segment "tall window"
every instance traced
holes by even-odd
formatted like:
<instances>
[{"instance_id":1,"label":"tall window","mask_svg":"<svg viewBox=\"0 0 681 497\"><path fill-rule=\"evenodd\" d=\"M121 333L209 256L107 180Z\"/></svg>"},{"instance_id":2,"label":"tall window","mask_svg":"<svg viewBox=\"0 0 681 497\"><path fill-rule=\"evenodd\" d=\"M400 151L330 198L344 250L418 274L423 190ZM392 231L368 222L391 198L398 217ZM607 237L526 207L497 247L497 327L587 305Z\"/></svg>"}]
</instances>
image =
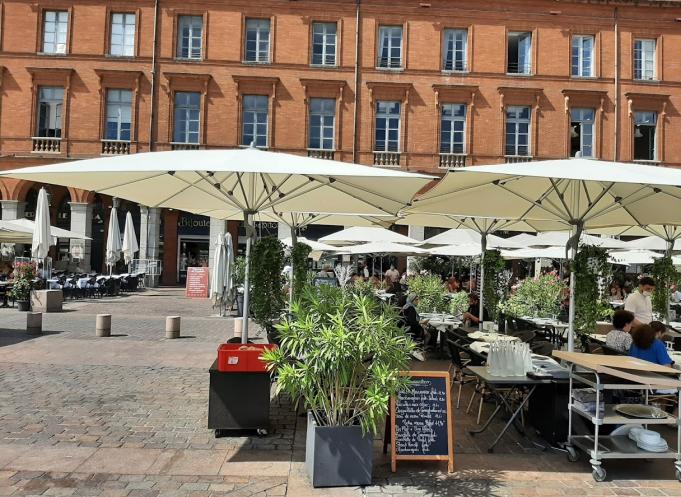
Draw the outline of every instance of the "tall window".
<instances>
[{"instance_id":1,"label":"tall window","mask_svg":"<svg viewBox=\"0 0 681 497\"><path fill-rule=\"evenodd\" d=\"M336 66L337 31L337 23L327 23L315 22L312 26L312 65Z\"/></svg>"},{"instance_id":2,"label":"tall window","mask_svg":"<svg viewBox=\"0 0 681 497\"><path fill-rule=\"evenodd\" d=\"M440 153L452 153L461 154L465 152L465 136L466 114L466 106L463 104L443 104L441 107L441 114Z\"/></svg>"},{"instance_id":3,"label":"tall window","mask_svg":"<svg viewBox=\"0 0 681 497\"><path fill-rule=\"evenodd\" d=\"M400 102L394 101L380 101L376 103L375 128L375 142L374 151L381 152L400 152L400 116L401 106Z\"/></svg>"},{"instance_id":4,"label":"tall window","mask_svg":"<svg viewBox=\"0 0 681 497\"><path fill-rule=\"evenodd\" d=\"M43 53L52 54L66 54L68 22L68 11L44 11L43 34Z\"/></svg>"},{"instance_id":5,"label":"tall window","mask_svg":"<svg viewBox=\"0 0 681 497\"><path fill-rule=\"evenodd\" d=\"M507 73L512 74L531 74L531 48L532 36L530 32L511 32L508 36Z\"/></svg>"},{"instance_id":6,"label":"tall window","mask_svg":"<svg viewBox=\"0 0 681 497\"><path fill-rule=\"evenodd\" d=\"M130 141L131 137L132 91L123 89L108 89L106 96L107 100L106 104L106 120L105 139L112 140Z\"/></svg>"},{"instance_id":7,"label":"tall window","mask_svg":"<svg viewBox=\"0 0 681 497\"><path fill-rule=\"evenodd\" d=\"M132 13L113 13L111 17L110 54L116 56L134 56L135 52L135 41L136 15Z\"/></svg>"},{"instance_id":8,"label":"tall window","mask_svg":"<svg viewBox=\"0 0 681 497\"><path fill-rule=\"evenodd\" d=\"M202 59L202 43L203 17L199 16L189 16L185 15L178 18L177 56L180 58L191 59Z\"/></svg>"},{"instance_id":9,"label":"tall window","mask_svg":"<svg viewBox=\"0 0 681 497\"><path fill-rule=\"evenodd\" d=\"M634 79L641 80L656 80L656 40L652 39L636 39L634 43Z\"/></svg>"},{"instance_id":10,"label":"tall window","mask_svg":"<svg viewBox=\"0 0 681 497\"><path fill-rule=\"evenodd\" d=\"M200 115L200 103L201 97L198 92L176 92L174 102L174 127L173 142L180 143L199 144Z\"/></svg>"},{"instance_id":11,"label":"tall window","mask_svg":"<svg viewBox=\"0 0 681 497\"><path fill-rule=\"evenodd\" d=\"M257 95L244 95L242 101L242 137L241 144L248 146L253 143L256 147L268 147L268 120L269 102L267 96Z\"/></svg>"},{"instance_id":12,"label":"tall window","mask_svg":"<svg viewBox=\"0 0 681 497\"><path fill-rule=\"evenodd\" d=\"M246 35L245 60L249 62L267 63L270 62L270 19L247 19L246 24Z\"/></svg>"},{"instance_id":13,"label":"tall window","mask_svg":"<svg viewBox=\"0 0 681 497\"><path fill-rule=\"evenodd\" d=\"M377 66L381 68L402 68L402 26L380 26L379 31L379 41Z\"/></svg>"},{"instance_id":14,"label":"tall window","mask_svg":"<svg viewBox=\"0 0 681 497\"><path fill-rule=\"evenodd\" d=\"M594 37L590 35L577 35L572 38L572 53L571 57L572 61L572 69L571 74L575 77L594 77L593 62Z\"/></svg>"},{"instance_id":15,"label":"tall window","mask_svg":"<svg viewBox=\"0 0 681 497\"><path fill-rule=\"evenodd\" d=\"M38 112L37 121L37 137L51 137L60 138L62 135L62 116L64 93L64 88L60 87L40 87L39 92Z\"/></svg>"},{"instance_id":16,"label":"tall window","mask_svg":"<svg viewBox=\"0 0 681 497\"><path fill-rule=\"evenodd\" d=\"M317 98L311 98L309 104L309 148L313 149L334 150L335 124L336 102L334 99Z\"/></svg>"},{"instance_id":17,"label":"tall window","mask_svg":"<svg viewBox=\"0 0 681 497\"><path fill-rule=\"evenodd\" d=\"M446 29L444 33L443 48L443 70L448 71L467 71L467 30L463 29Z\"/></svg>"},{"instance_id":18,"label":"tall window","mask_svg":"<svg viewBox=\"0 0 681 497\"><path fill-rule=\"evenodd\" d=\"M570 156L575 157L577 152L581 152L581 156L588 158L594 157L594 125L595 113L594 109L580 108L575 108L570 110L571 122L570 132L571 146Z\"/></svg>"},{"instance_id":19,"label":"tall window","mask_svg":"<svg viewBox=\"0 0 681 497\"><path fill-rule=\"evenodd\" d=\"M506 141L505 154L511 156L529 156L530 150L529 144L530 118L531 113L529 107L521 106L509 106L506 110Z\"/></svg>"},{"instance_id":20,"label":"tall window","mask_svg":"<svg viewBox=\"0 0 681 497\"><path fill-rule=\"evenodd\" d=\"M657 112L635 112L634 115L635 124L634 129L634 159L652 161L656 160L656 136Z\"/></svg>"}]
</instances>

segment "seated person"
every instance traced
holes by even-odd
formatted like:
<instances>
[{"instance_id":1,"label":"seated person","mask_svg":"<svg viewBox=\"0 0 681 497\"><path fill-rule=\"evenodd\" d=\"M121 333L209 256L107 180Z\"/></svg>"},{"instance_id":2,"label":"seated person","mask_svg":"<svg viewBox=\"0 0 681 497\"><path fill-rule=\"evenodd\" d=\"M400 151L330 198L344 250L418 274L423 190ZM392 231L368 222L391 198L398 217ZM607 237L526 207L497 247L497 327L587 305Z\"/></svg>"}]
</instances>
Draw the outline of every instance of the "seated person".
<instances>
[{"instance_id":1,"label":"seated person","mask_svg":"<svg viewBox=\"0 0 681 497\"><path fill-rule=\"evenodd\" d=\"M464 321L470 321L471 324L480 324L480 303L478 294L474 293L469 293L469 307L468 311L463 313L463 317ZM486 308L485 309L483 305L483 321L489 321L489 315Z\"/></svg>"},{"instance_id":2,"label":"seated person","mask_svg":"<svg viewBox=\"0 0 681 497\"><path fill-rule=\"evenodd\" d=\"M374 275L370 277L368 281L371 286L376 290L379 290L381 287L381 280L375 275Z\"/></svg>"},{"instance_id":3,"label":"seated person","mask_svg":"<svg viewBox=\"0 0 681 497\"><path fill-rule=\"evenodd\" d=\"M673 341L672 337L668 334L668 330L667 326L663 323L659 321L651 321L650 325L656 333L656 338L663 342L668 341Z\"/></svg>"},{"instance_id":4,"label":"seated person","mask_svg":"<svg viewBox=\"0 0 681 497\"><path fill-rule=\"evenodd\" d=\"M414 294L410 294L407 296L402 295L398 301L398 305L400 308L400 318L399 323L411 336L416 341L423 342L427 342L428 336L421 323L421 319L415 306L418 302L418 297Z\"/></svg>"},{"instance_id":5,"label":"seated person","mask_svg":"<svg viewBox=\"0 0 681 497\"><path fill-rule=\"evenodd\" d=\"M632 343L632 339L631 330L634 319L634 315L632 312L624 310L616 310L613 315L612 322L614 329L609 332L606 336L606 346L621 352L628 352Z\"/></svg>"},{"instance_id":6,"label":"seated person","mask_svg":"<svg viewBox=\"0 0 681 497\"><path fill-rule=\"evenodd\" d=\"M453 276L448 279L446 284L445 286L446 290L450 293L454 293L458 292L461 288L461 286L459 280L454 276Z\"/></svg>"},{"instance_id":7,"label":"seated person","mask_svg":"<svg viewBox=\"0 0 681 497\"><path fill-rule=\"evenodd\" d=\"M610 290L610 295L611 299L616 300L624 300L625 296L624 297L624 292L621 287L619 283L619 282L614 281L611 285Z\"/></svg>"},{"instance_id":8,"label":"seated person","mask_svg":"<svg viewBox=\"0 0 681 497\"><path fill-rule=\"evenodd\" d=\"M322 278L333 278L336 276L330 265L326 264L322 266L322 268L317 274L316 276Z\"/></svg>"},{"instance_id":9,"label":"seated person","mask_svg":"<svg viewBox=\"0 0 681 497\"><path fill-rule=\"evenodd\" d=\"M656 337L656 331L650 325L642 324L633 330L632 335L632 345L629 351L629 355L633 357L661 365L666 366L671 366L673 362L668 354L664 343Z\"/></svg>"}]
</instances>

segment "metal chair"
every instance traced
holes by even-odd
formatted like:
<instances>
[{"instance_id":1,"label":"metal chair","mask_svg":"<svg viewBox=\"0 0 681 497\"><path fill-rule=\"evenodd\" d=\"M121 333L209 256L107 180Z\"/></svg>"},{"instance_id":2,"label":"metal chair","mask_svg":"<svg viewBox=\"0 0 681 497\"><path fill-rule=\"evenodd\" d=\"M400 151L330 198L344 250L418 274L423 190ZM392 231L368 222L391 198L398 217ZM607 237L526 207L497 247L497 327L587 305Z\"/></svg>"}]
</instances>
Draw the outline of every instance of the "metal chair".
<instances>
[{"instance_id":1,"label":"metal chair","mask_svg":"<svg viewBox=\"0 0 681 497\"><path fill-rule=\"evenodd\" d=\"M461 355L464 351L460 343L447 338L447 345L449 349L451 357L451 360L455 368L453 383L458 383L458 390L456 408L460 408L460 399L463 385L475 381L477 377L470 372L466 367L469 362L470 364L470 359L464 360Z\"/></svg>"}]
</instances>

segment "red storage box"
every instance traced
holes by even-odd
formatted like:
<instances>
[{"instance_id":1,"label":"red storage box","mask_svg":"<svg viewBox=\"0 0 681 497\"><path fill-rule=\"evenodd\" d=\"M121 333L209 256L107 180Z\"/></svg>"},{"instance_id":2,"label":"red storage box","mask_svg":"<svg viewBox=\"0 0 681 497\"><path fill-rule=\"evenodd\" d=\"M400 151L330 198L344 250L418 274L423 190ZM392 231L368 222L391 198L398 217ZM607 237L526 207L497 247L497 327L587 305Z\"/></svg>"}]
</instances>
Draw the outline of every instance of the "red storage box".
<instances>
[{"instance_id":1,"label":"red storage box","mask_svg":"<svg viewBox=\"0 0 681 497\"><path fill-rule=\"evenodd\" d=\"M218 348L217 369L221 372L267 372L266 366L265 362L260 359L263 351L275 348L275 344L233 344L221 344Z\"/></svg>"}]
</instances>

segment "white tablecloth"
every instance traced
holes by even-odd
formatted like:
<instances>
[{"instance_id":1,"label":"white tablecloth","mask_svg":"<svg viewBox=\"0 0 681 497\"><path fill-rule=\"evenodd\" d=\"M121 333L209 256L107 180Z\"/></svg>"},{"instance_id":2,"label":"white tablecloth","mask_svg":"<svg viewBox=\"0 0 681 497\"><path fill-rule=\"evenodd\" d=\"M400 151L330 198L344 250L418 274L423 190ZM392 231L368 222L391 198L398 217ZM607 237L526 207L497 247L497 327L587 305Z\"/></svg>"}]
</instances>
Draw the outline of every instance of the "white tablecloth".
<instances>
[{"instance_id":1,"label":"white tablecloth","mask_svg":"<svg viewBox=\"0 0 681 497\"><path fill-rule=\"evenodd\" d=\"M511 341L517 341L520 339L518 337L506 335L495 333L489 333L477 331L472 333L468 334L468 337L474 340L484 342L491 343L502 340Z\"/></svg>"}]
</instances>

